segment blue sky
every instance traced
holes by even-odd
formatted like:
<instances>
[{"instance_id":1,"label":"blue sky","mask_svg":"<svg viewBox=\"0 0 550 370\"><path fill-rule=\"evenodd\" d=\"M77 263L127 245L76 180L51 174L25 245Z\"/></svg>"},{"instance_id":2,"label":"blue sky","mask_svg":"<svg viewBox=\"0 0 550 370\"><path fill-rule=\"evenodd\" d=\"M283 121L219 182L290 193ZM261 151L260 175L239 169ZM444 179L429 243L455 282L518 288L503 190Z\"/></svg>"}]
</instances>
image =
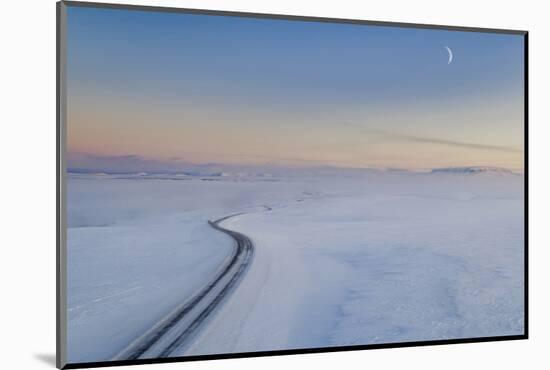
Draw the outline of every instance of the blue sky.
<instances>
[{"instance_id":1,"label":"blue sky","mask_svg":"<svg viewBox=\"0 0 550 370\"><path fill-rule=\"evenodd\" d=\"M272 161L289 157L327 164L346 163L351 166L431 167L437 165L489 164L515 168L521 167L523 134L523 36L515 35L248 18L123 10L68 7L69 150L97 155L137 155L160 160L176 156L195 161L261 162L271 155ZM457 146L446 146L444 142L466 143L462 153ZM452 49L454 57L450 65L445 45ZM422 137L429 140L406 140L406 135ZM155 130L156 143L145 138ZM234 132L246 133L244 140ZM305 137L302 146L297 137Z\"/></svg>"}]
</instances>

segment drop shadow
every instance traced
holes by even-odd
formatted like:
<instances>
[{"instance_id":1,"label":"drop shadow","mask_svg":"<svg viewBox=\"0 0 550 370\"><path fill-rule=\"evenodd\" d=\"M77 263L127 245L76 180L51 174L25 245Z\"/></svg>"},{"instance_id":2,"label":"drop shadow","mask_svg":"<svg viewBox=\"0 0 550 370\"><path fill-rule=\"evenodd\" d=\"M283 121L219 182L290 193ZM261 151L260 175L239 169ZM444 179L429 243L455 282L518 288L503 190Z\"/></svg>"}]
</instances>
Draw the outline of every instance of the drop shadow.
<instances>
[{"instance_id":1,"label":"drop shadow","mask_svg":"<svg viewBox=\"0 0 550 370\"><path fill-rule=\"evenodd\" d=\"M40 354L34 354L34 358L35 358L43 363L44 363L53 367L57 366L56 365L56 355L51 353L42 353Z\"/></svg>"}]
</instances>

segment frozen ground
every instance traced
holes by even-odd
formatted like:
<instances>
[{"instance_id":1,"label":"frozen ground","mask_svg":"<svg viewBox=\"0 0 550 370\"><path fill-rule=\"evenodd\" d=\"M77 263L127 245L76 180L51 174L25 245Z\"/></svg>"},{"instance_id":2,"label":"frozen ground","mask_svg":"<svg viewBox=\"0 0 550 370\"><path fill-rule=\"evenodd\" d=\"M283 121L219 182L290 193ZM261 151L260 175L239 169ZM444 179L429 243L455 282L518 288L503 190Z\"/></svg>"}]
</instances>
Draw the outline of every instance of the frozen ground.
<instances>
[{"instance_id":1,"label":"frozen ground","mask_svg":"<svg viewBox=\"0 0 550 370\"><path fill-rule=\"evenodd\" d=\"M274 350L281 349L521 334L523 330L523 176L495 171L470 172L464 171L426 173L339 171L326 170L304 174L197 176L140 176L113 179L110 175L71 175L69 182L69 293L69 358L70 362L108 360L202 285L230 252L231 239L209 228L205 221L236 212L247 212L224 222L223 226L248 235L255 244L255 256L249 271L229 299L206 324L191 346L178 355Z\"/></svg>"},{"instance_id":2,"label":"frozen ground","mask_svg":"<svg viewBox=\"0 0 550 370\"><path fill-rule=\"evenodd\" d=\"M284 184L273 181L219 181L214 177L200 177L182 180L178 177L156 175L147 177L124 175L111 176L103 174L90 175L70 174L68 184L68 356L70 362L98 361L111 359L135 339L206 283L231 251L233 241L227 236L212 229L206 222L210 219L215 219L237 211L257 211L267 201L283 202L303 196L301 184Z\"/></svg>"}]
</instances>

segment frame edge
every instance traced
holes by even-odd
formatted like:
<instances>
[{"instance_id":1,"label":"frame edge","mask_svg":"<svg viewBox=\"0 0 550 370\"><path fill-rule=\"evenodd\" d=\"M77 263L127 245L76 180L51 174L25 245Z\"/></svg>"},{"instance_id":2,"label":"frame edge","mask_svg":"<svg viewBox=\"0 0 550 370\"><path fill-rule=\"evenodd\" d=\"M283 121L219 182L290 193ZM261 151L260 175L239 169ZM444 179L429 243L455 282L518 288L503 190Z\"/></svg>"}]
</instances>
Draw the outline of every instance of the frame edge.
<instances>
[{"instance_id":1,"label":"frame edge","mask_svg":"<svg viewBox=\"0 0 550 370\"><path fill-rule=\"evenodd\" d=\"M66 261L66 208L65 158L66 128L66 100L67 96L66 85L66 48L67 26L66 22L67 12L67 5L62 0L56 3L56 209L56 225L57 229L56 236L56 367L62 370L67 364L67 334L66 295L67 279L66 274L67 270Z\"/></svg>"},{"instance_id":2,"label":"frame edge","mask_svg":"<svg viewBox=\"0 0 550 370\"><path fill-rule=\"evenodd\" d=\"M425 29L435 29L453 31L491 33L518 35L523 35L528 34L526 30L488 28L469 26L457 26L436 24L418 23L413 23L393 21L386 21L366 20L347 18L334 18L318 16L305 16L292 14L257 13L253 12L188 8L147 5L136 5L120 3L112 3L92 2L73 0L61 0L66 6L92 8L157 12L180 13L205 15L268 19L277 20L315 22L368 25L374 26Z\"/></svg>"}]
</instances>

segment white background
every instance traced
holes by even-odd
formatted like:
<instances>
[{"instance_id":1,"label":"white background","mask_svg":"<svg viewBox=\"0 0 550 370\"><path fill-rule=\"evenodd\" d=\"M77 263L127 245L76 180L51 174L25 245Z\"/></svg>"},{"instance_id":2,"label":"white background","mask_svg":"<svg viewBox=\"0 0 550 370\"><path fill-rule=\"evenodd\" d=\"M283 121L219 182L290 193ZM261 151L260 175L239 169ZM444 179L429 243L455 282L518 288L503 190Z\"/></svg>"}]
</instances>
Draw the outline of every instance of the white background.
<instances>
[{"instance_id":1,"label":"white background","mask_svg":"<svg viewBox=\"0 0 550 370\"><path fill-rule=\"evenodd\" d=\"M55 348L55 46L55 0L2 1L0 32L2 43L0 62L2 99L1 104L1 180L0 185L1 243L2 325L0 333L1 350L0 367L10 369L53 368ZM282 368L361 369L394 368L451 369L488 368L495 369L542 368L548 366L548 351L550 347L550 293L547 287L550 259L546 215L550 185L548 148L550 144L549 113L550 99L548 94L550 63L550 24L544 1L434 0L333 1L279 0L210 0L128 1L133 4L152 5L375 20L530 30L530 213L530 340L522 341L363 351L155 365L141 367L161 369L278 369Z\"/></svg>"}]
</instances>

